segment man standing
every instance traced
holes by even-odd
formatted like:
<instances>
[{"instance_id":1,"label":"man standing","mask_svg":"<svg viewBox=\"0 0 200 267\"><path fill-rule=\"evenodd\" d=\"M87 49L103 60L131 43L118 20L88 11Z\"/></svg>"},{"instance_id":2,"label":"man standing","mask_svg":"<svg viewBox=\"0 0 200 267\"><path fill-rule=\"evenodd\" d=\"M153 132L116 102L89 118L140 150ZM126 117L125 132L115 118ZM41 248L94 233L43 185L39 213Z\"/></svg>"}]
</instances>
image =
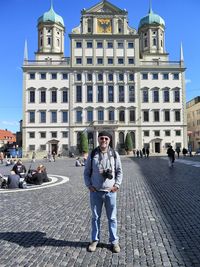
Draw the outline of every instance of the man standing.
<instances>
[{"instance_id":1,"label":"man standing","mask_svg":"<svg viewBox=\"0 0 200 267\"><path fill-rule=\"evenodd\" d=\"M109 240L112 245L113 252L117 253L120 252L120 248L118 240L117 231L117 219L116 215L117 211L116 202L117 192L121 184L123 176L121 162L119 155L116 151L109 147L111 136L107 131L103 131L99 133L98 138L99 146L92 151L87 160L84 172L84 176L85 184L88 188L90 192L90 202L92 214L92 241L88 247L88 251L94 252L100 239L100 221L102 209L103 205L105 205L106 213L108 221L109 229Z\"/></svg>"},{"instance_id":2,"label":"man standing","mask_svg":"<svg viewBox=\"0 0 200 267\"><path fill-rule=\"evenodd\" d=\"M173 149L171 145L170 145L167 151L169 162L169 166L170 168L174 166L173 165L175 160L175 151Z\"/></svg>"}]
</instances>

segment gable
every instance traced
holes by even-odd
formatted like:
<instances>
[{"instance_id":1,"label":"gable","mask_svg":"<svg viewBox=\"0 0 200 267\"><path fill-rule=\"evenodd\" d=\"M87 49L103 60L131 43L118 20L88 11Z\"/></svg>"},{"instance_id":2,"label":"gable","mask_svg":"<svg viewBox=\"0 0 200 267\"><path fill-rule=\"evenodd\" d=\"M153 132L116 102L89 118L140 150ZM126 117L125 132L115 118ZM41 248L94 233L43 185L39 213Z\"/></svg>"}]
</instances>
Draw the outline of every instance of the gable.
<instances>
[{"instance_id":1,"label":"gable","mask_svg":"<svg viewBox=\"0 0 200 267\"><path fill-rule=\"evenodd\" d=\"M105 0L104 0L92 7L91 8L82 10L82 14L93 14L97 13L98 14L103 14L101 13L106 14L127 14L127 11L125 10L123 10L114 5L109 2Z\"/></svg>"}]
</instances>

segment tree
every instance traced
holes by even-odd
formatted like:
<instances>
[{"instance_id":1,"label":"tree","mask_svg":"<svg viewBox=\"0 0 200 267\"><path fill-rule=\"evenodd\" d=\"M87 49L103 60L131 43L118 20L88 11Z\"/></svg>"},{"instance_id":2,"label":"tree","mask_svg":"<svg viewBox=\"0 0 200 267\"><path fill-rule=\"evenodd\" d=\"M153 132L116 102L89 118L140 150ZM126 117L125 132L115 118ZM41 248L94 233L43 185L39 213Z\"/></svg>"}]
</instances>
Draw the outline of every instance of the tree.
<instances>
[{"instance_id":1,"label":"tree","mask_svg":"<svg viewBox=\"0 0 200 267\"><path fill-rule=\"evenodd\" d=\"M83 153L88 153L89 150L88 145L88 139L86 134L82 132L81 131L80 140L80 152Z\"/></svg>"},{"instance_id":2,"label":"tree","mask_svg":"<svg viewBox=\"0 0 200 267\"><path fill-rule=\"evenodd\" d=\"M128 132L126 136L125 143L125 148L126 152L127 152L131 151L132 153L133 149L133 144L131 136L132 135Z\"/></svg>"}]
</instances>

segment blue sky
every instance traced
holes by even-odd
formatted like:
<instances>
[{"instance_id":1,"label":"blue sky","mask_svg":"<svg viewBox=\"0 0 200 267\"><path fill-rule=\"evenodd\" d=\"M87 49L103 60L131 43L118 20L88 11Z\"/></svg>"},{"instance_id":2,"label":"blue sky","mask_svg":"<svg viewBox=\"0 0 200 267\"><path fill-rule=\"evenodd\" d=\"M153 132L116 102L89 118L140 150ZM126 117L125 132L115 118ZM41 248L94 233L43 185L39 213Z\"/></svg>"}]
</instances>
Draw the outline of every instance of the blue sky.
<instances>
[{"instance_id":1,"label":"blue sky","mask_svg":"<svg viewBox=\"0 0 200 267\"><path fill-rule=\"evenodd\" d=\"M7 129L15 132L19 130L19 122L22 117L22 69L25 39L27 39L28 45L28 53L29 59L34 59L34 54L37 50L37 19L45 12L49 10L51 0L0 0L1 20L1 31L0 54L1 63L0 80L0 129ZM186 73L186 100L188 101L196 96L200 95L200 70L199 66L200 60L199 38L200 21L199 17L200 5L200 0L152 0L152 8L154 12L158 14L165 20L166 28L165 32L166 42L166 50L169 54L170 60L175 61L180 59L180 45L182 41L185 64L187 68ZM72 1L66 0L53 0L54 10L63 17L66 29L65 42L65 56L70 56L68 35L74 27L79 26L81 9L91 7L100 1L96 0L76 0ZM137 30L140 19L148 13L149 5L149 0L111 0L110 2L119 7L128 11L129 25Z\"/></svg>"}]
</instances>

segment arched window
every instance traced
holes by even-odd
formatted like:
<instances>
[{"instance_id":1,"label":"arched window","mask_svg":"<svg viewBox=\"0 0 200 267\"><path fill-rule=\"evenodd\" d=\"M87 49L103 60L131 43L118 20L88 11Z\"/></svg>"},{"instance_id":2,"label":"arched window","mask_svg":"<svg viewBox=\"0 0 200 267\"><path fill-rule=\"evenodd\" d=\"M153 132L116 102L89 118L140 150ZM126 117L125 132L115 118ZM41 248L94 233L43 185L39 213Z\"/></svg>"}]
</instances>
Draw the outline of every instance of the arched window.
<instances>
[{"instance_id":1,"label":"arched window","mask_svg":"<svg viewBox=\"0 0 200 267\"><path fill-rule=\"evenodd\" d=\"M156 46L156 38L153 38L153 46Z\"/></svg>"}]
</instances>

